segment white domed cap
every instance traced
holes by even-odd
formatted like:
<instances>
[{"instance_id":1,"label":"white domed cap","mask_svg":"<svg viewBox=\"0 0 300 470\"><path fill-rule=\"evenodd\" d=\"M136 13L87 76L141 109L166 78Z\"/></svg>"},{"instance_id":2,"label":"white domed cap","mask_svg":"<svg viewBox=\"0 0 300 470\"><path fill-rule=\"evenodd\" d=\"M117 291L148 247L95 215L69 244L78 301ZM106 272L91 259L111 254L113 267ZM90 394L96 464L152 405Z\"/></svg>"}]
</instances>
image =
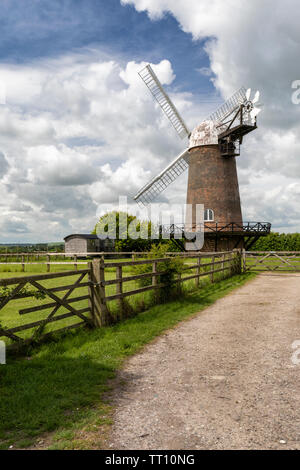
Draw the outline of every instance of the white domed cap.
<instances>
[{"instance_id":1,"label":"white domed cap","mask_svg":"<svg viewBox=\"0 0 300 470\"><path fill-rule=\"evenodd\" d=\"M205 120L198 126L192 131L189 142L189 148L197 147L198 146L218 144L218 133L215 121L209 120Z\"/></svg>"}]
</instances>

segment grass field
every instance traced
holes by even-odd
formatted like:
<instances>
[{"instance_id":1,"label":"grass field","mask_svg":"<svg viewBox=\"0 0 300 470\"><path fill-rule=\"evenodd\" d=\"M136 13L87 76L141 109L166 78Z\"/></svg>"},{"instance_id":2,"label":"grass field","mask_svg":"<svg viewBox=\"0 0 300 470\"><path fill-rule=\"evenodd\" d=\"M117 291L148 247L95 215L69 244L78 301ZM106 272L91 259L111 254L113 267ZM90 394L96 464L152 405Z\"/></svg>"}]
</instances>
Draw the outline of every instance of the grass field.
<instances>
[{"instance_id":1,"label":"grass field","mask_svg":"<svg viewBox=\"0 0 300 470\"><path fill-rule=\"evenodd\" d=\"M252 274L238 275L206 287L178 300L152 307L143 313L111 327L92 330L82 329L70 332L65 337L57 335L56 340L33 349L27 358L10 358L6 366L0 366L0 446L5 449L11 446L19 448L28 447L34 443L43 442L42 446L59 449L101 448L111 421L111 408L105 401L102 394L108 389L108 381L114 377L115 372L121 365L123 360L134 353L160 333L168 328L200 311L218 299L256 275Z\"/></svg>"}]
</instances>

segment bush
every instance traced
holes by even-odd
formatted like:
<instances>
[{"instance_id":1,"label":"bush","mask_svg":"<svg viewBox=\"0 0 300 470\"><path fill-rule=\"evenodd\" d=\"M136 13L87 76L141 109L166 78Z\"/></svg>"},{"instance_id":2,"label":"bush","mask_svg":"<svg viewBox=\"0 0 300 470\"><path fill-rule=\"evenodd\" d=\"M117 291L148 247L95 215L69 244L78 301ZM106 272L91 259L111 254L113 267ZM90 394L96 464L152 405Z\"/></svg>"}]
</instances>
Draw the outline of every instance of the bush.
<instances>
[{"instance_id":1,"label":"bush","mask_svg":"<svg viewBox=\"0 0 300 470\"><path fill-rule=\"evenodd\" d=\"M157 264L157 271L164 273L156 277L158 278L157 283L165 286L157 289L154 293L155 299L158 303L162 303L174 298L182 293L182 288L181 283L176 282L178 275L182 274L184 266L184 260L178 257L166 258L166 252L168 252L168 245L161 244L157 245L152 245L151 251L147 254L147 259L156 259L167 258L163 261L159 261ZM133 266L133 271L135 275L148 273L152 272L152 264L142 264L140 265ZM152 281L151 277L146 277L138 280L138 284L142 287L149 285L151 285Z\"/></svg>"},{"instance_id":2,"label":"bush","mask_svg":"<svg viewBox=\"0 0 300 470\"><path fill-rule=\"evenodd\" d=\"M251 249L251 251L300 251L300 234L298 233L280 234L275 232L271 232L270 234L265 237L260 237L258 241L255 243Z\"/></svg>"}]
</instances>

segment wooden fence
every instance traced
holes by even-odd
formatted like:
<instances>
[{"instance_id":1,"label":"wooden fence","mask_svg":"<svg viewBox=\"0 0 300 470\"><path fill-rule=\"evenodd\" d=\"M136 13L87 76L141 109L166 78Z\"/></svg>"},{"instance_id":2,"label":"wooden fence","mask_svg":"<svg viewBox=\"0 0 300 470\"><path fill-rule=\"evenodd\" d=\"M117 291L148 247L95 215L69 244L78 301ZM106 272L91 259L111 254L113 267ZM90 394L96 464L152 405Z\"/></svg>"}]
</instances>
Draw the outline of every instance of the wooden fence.
<instances>
[{"instance_id":1,"label":"wooden fence","mask_svg":"<svg viewBox=\"0 0 300 470\"><path fill-rule=\"evenodd\" d=\"M242 256L242 260L243 272L251 271L260 272L264 271L277 272L300 272L300 252L273 251L263 252L247 251L243 250Z\"/></svg>"},{"instance_id":2,"label":"wooden fence","mask_svg":"<svg viewBox=\"0 0 300 470\"><path fill-rule=\"evenodd\" d=\"M95 327L100 327L114 323L123 317L124 298L134 296L148 291L162 289L165 285L160 282L160 276L167 273L161 270L161 263L171 258L150 259L127 261L108 262L101 258L88 263L88 269L84 269L55 273L43 274L6 279L0 279L0 337L8 338L10 343L20 345L37 340L52 333L44 333L46 326L55 322L71 318L79 318L81 322L76 322L55 330L60 331L84 325ZM201 278L207 276L213 283L218 273L230 275L241 272L241 252L236 250L231 252L213 253L201 253L182 256L184 260L183 272L173 282L182 283L193 280L195 281L195 286L199 287ZM30 297L37 300L29 308L19 308L17 312L15 326L7 328L1 324L1 312L11 302ZM18 324L18 315L35 314L44 312L44 318L24 324ZM150 265L150 271L142 274L131 275L131 268L138 265ZM108 304L113 301L118 301L118 317L113 316ZM142 279L149 279L150 283L143 287L137 287L136 282ZM61 285L62 279L72 276L72 283L67 285ZM83 301L87 302L84 308L74 307L74 303ZM123 286L134 280L134 288L127 289ZM17 335L26 330L30 330L30 334L25 337ZM76 290L85 288L84 295L76 295ZM53 280L58 281L53 288ZM60 291L64 293L60 298ZM77 277L75 282L73 276ZM65 310L62 314L61 308ZM125 271L129 271L129 276ZM46 280L46 285L42 282Z\"/></svg>"},{"instance_id":3,"label":"wooden fence","mask_svg":"<svg viewBox=\"0 0 300 470\"><path fill-rule=\"evenodd\" d=\"M15 264L16 262L21 264L41 262L47 262L52 263L51 259L58 261L73 260L74 263L79 259L90 259L94 257L115 258L129 257L133 260L147 256L149 252L115 252L69 252L45 252L13 253L0 253L0 264ZM187 252L169 252L165 255L174 256L185 256Z\"/></svg>"},{"instance_id":4,"label":"wooden fence","mask_svg":"<svg viewBox=\"0 0 300 470\"><path fill-rule=\"evenodd\" d=\"M81 252L73 253L59 253L34 252L30 253L0 253L0 265L8 266L21 266L21 272L26 272L26 266L46 266L46 272L51 272L51 267L59 266L63 265L73 267L76 271L79 266L86 266L89 261L94 257L111 259L109 258L131 258L133 261L147 256L149 252L110 252L80 253ZM170 252L165 254L168 256L175 256L186 257L186 252Z\"/></svg>"}]
</instances>

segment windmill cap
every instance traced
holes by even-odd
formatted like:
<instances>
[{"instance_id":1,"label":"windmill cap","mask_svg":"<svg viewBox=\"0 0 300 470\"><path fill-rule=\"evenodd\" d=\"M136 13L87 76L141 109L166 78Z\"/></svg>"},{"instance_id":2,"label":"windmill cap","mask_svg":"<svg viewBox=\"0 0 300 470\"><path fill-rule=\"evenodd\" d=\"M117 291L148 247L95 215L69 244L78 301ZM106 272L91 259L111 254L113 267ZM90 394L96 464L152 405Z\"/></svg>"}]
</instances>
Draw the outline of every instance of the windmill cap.
<instances>
[{"instance_id":1,"label":"windmill cap","mask_svg":"<svg viewBox=\"0 0 300 470\"><path fill-rule=\"evenodd\" d=\"M218 145L218 130L217 128L218 122L211 120L205 120L198 126L192 131L189 142L189 149L190 148L206 145Z\"/></svg>"}]
</instances>

